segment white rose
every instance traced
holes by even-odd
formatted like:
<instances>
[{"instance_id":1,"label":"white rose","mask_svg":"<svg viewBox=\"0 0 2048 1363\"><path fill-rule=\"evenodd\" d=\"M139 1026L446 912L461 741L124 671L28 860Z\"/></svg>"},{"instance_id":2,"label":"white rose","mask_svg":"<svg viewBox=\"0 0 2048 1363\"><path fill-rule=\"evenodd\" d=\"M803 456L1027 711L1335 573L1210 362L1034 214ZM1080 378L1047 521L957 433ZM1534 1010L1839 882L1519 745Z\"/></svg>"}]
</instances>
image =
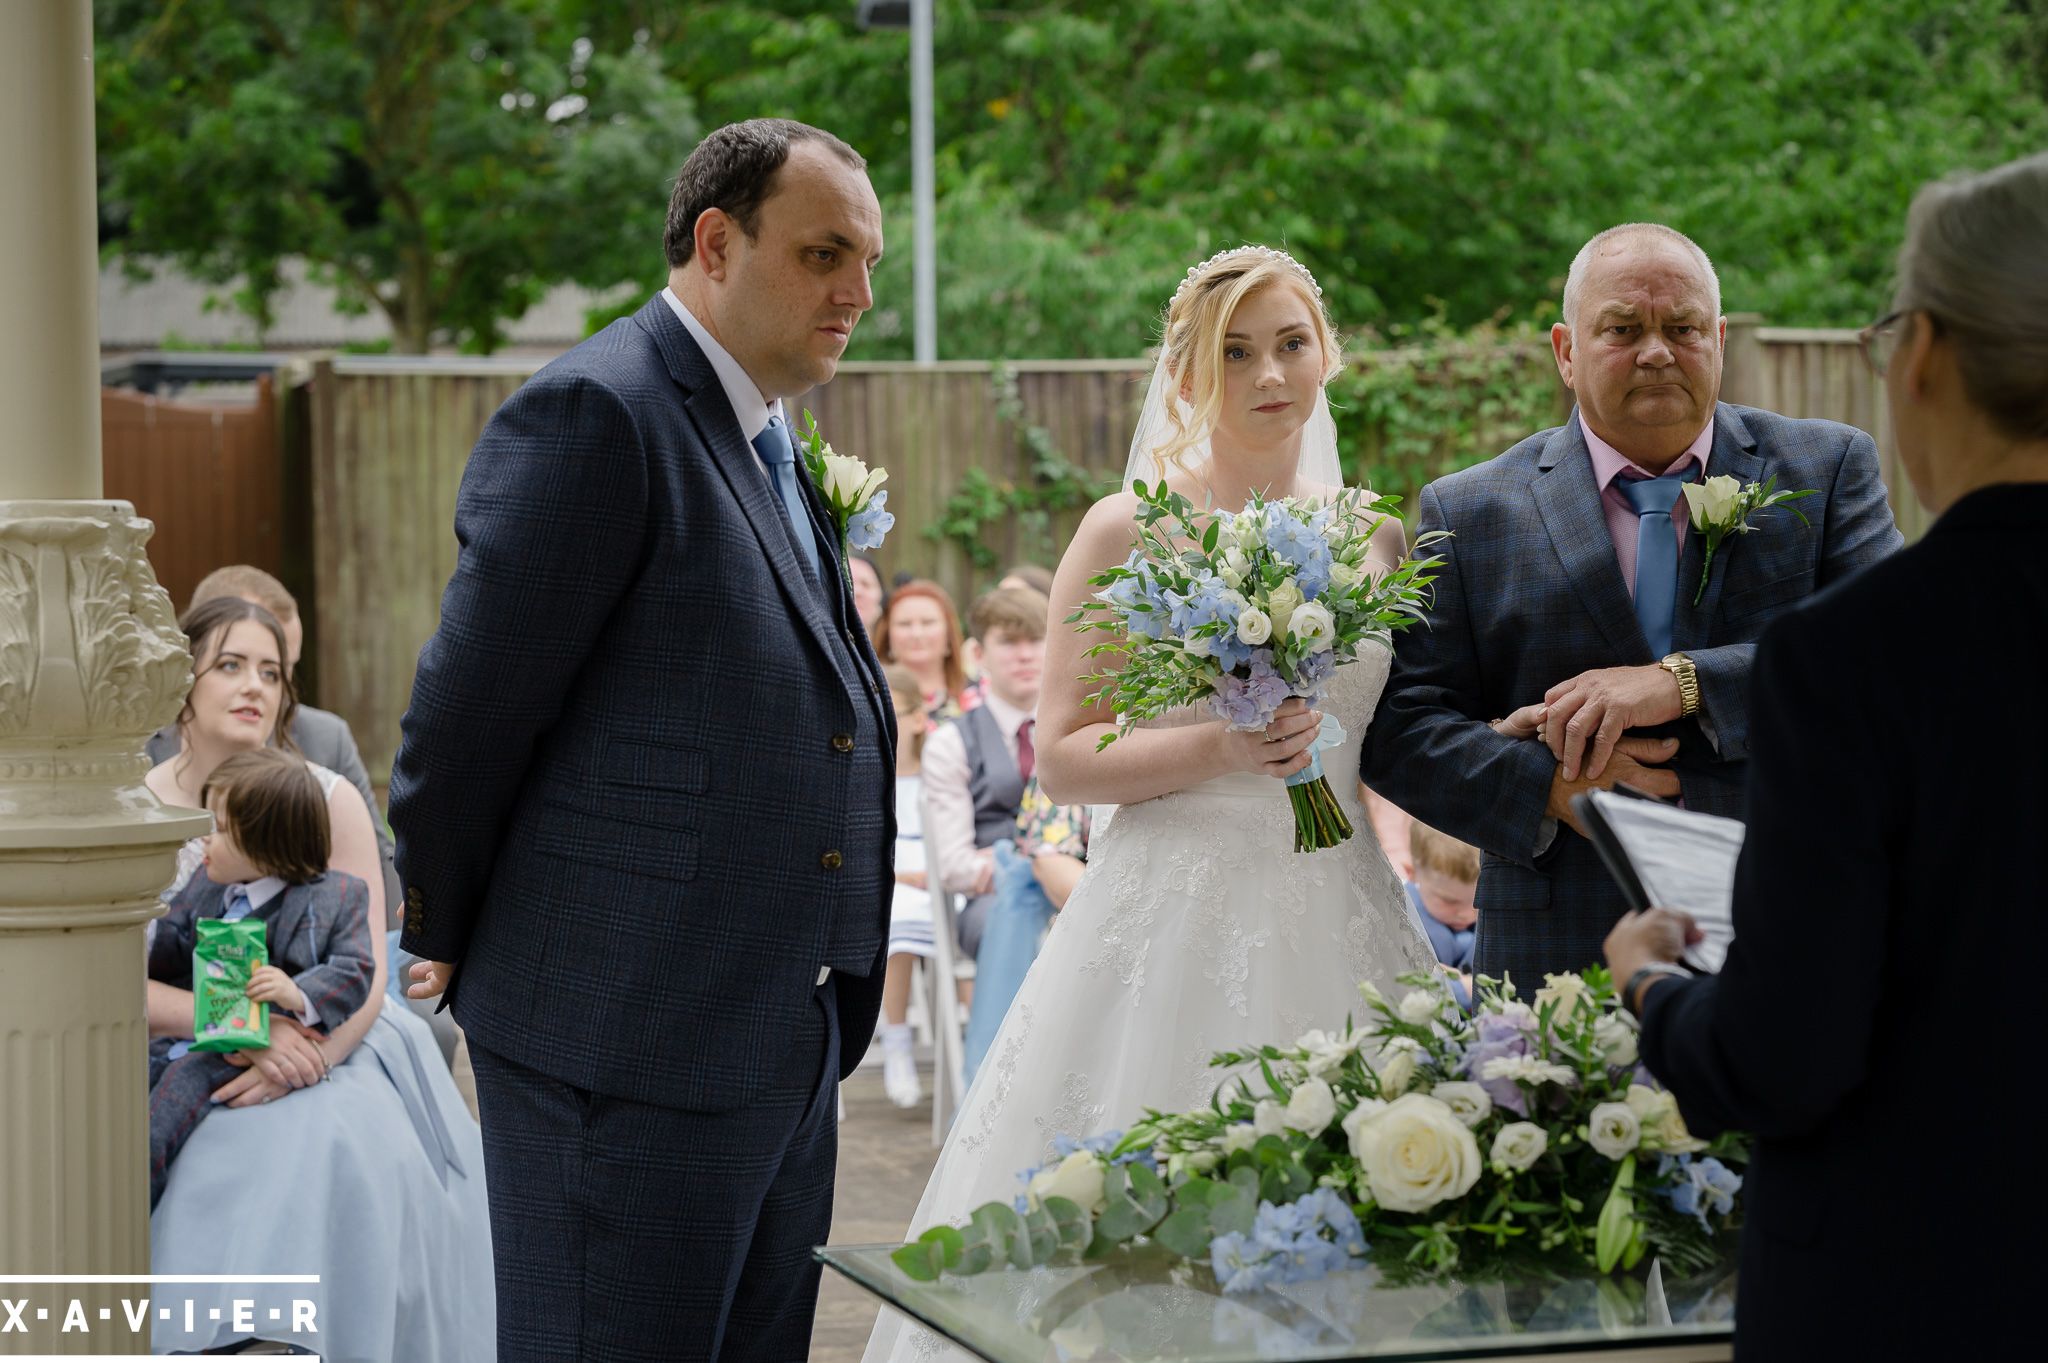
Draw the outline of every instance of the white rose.
<instances>
[{"instance_id":1,"label":"white rose","mask_svg":"<svg viewBox=\"0 0 2048 1363\"><path fill-rule=\"evenodd\" d=\"M1589 1144L1599 1153L1611 1160L1619 1160L1637 1147L1642 1136L1638 1117L1628 1104L1611 1102L1597 1105L1590 1114L1586 1135Z\"/></svg>"},{"instance_id":2,"label":"white rose","mask_svg":"<svg viewBox=\"0 0 2048 1363\"><path fill-rule=\"evenodd\" d=\"M1608 1064L1617 1067L1627 1067L1635 1064L1639 1054L1636 1028L1632 1020L1621 1014L1610 1013L1602 1016L1595 1024L1594 1033L1596 1042Z\"/></svg>"},{"instance_id":3,"label":"white rose","mask_svg":"<svg viewBox=\"0 0 2048 1363\"><path fill-rule=\"evenodd\" d=\"M1097 1157L1088 1151L1076 1151L1065 1158L1061 1163L1034 1176L1026 1190L1033 1205L1041 1205L1046 1197L1064 1197L1089 1212L1099 1211L1107 1203L1104 1195L1104 1171Z\"/></svg>"},{"instance_id":4,"label":"white rose","mask_svg":"<svg viewBox=\"0 0 2048 1363\"><path fill-rule=\"evenodd\" d=\"M1740 482L1732 476L1723 475L1706 479L1703 485L1688 483L1681 486L1694 528L1703 530L1712 525L1722 525L1729 522L1741 492Z\"/></svg>"},{"instance_id":5,"label":"white rose","mask_svg":"<svg viewBox=\"0 0 2048 1363\"><path fill-rule=\"evenodd\" d=\"M1319 1136L1335 1117L1335 1097L1330 1085L1320 1078L1310 1078L1296 1087L1290 1096L1284 1119L1286 1125L1311 1137Z\"/></svg>"},{"instance_id":6,"label":"white rose","mask_svg":"<svg viewBox=\"0 0 2048 1363\"><path fill-rule=\"evenodd\" d=\"M1439 990L1418 988L1406 994L1401 1000L1398 1008L1399 1016L1405 1021L1416 1024L1423 1024L1439 1016L1445 997Z\"/></svg>"},{"instance_id":7,"label":"white rose","mask_svg":"<svg viewBox=\"0 0 2048 1363\"><path fill-rule=\"evenodd\" d=\"M1578 1001L1588 996L1588 989L1582 977L1575 973L1545 974L1545 987L1535 992L1533 1007L1540 1012L1546 1005L1555 1004L1554 1020L1561 1025L1570 1017Z\"/></svg>"},{"instance_id":8,"label":"white rose","mask_svg":"<svg viewBox=\"0 0 2048 1363\"><path fill-rule=\"evenodd\" d=\"M1475 1127L1491 1113L1493 1105L1490 1095L1479 1084L1467 1081L1448 1081L1434 1085L1430 1094L1450 1108L1467 1127Z\"/></svg>"},{"instance_id":9,"label":"white rose","mask_svg":"<svg viewBox=\"0 0 2048 1363\"><path fill-rule=\"evenodd\" d=\"M1327 648L1334 639L1335 623L1329 608L1318 601L1304 603L1294 611L1288 627L1291 638L1317 647L1317 651Z\"/></svg>"},{"instance_id":10,"label":"white rose","mask_svg":"<svg viewBox=\"0 0 2048 1363\"><path fill-rule=\"evenodd\" d=\"M1255 647L1265 644L1272 636L1272 621L1266 614L1255 607L1247 607L1238 615L1237 636L1242 643Z\"/></svg>"},{"instance_id":11,"label":"white rose","mask_svg":"<svg viewBox=\"0 0 2048 1363\"><path fill-rule=\"evenodd\" d=\"M1643 1144L1647 1147L1672 1153L1693 1153L1706 1148L1707 1143L1691 1136L1682 1119L1675 1096L1669 1092L1631 1083L1626 1095L1626 1104L1638 1121Z\"/></svg>"},{"instance_id":12,"label":"white rose","mask_svg":"<svg viewBox=\"0 0 2048 1363\"><path fill-rule=\"evenodd\" d=\"M1238 1123L1225 1128L1222 1134L1221 1145L1222 1151L1226 1155L1248 1150L1255 1144L1259 1134L1251 1123Z\"/></svg>"},{"instance_id":13,"label":"white rose","mask_svg":"<svg viewBox=\"0 0 2048 1363\"><path fill-rule=\"evenodd\" d=\"M823 490L828 500L836 506L859 507L887 480L886 470L871 472L860 459L831 452L828 445L824 458Z\"/></svg>"},{"instance_id":14,"label":"white rose","mask_svg":"<svg viewBox=\"0 0 2048 1363\"><path fill-rule=\"evenodd\" d=\"M1390 1096L1403 1094L1413 1081L1416 1065L1414 1050L1408 1047L1400 1047L1383 1054L1381 1063L1377 1070L1382 1094Z\"/></svg>"},{"instance_id":15,"label":"white rose","mask_svg":"<svg viewBox=\"0 0 2048 1363\"><path fill-rule=\"evenodd\" d=\"M1270 620L1274 633L1282 635L1286 634L1295 611L1304 604L1304 596L1294 579L1290 577L1267 593L1265 612Z\"/></svg>"},{"instance_id":16,"label":"white rose","mask_svg":"<svg viewBox=\"0 0 2048 1363\"><path fill-rule=\"evenodd\" d=\"M1285 1109L1278 1103L1270 1099L1262 1099L1255 1105L1253 1125L1257 1136L1278 1135L1285 1129Z\"/></svg>"},{"instance_id":17,"label":"white rose","mask_svg":"<svg viewBox=\"0 0 2048 1363\"><path fill-rule=\"evenodd\" d=\"M1471 1190L1483 1167L1473 1134L1444 1103L1423 1094L1407 1094L1349 1131L1352 1152L1359 1162L1375 1202L1391 1212L1423 1212Z\"/></svg>"},{"instance_id":18,"label":"white rose","mask_svg":"<svg viewBox=\"0 0 2048 1363\"><path fill-rule=\"evenodd\" d=\"M1548 1141L1547 1133L1541 1126L1525 1121L1507 1123L1496 1135L1491 1149L1490 1163L1519 1171L1526 1171L1546 1152Z\"/></svg>"}]
</instances>

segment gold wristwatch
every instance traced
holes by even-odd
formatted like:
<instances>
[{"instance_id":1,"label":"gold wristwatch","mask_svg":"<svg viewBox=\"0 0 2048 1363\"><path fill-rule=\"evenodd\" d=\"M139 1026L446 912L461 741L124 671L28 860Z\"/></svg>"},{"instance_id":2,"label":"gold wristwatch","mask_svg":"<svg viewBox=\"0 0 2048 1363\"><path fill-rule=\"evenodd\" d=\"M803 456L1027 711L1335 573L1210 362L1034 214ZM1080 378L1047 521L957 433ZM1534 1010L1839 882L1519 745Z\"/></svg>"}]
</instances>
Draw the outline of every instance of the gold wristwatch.
<instances>
[{"instance_id":1,"label":"gold wristwatch","mask_svg":"<svg viewBox=\"0 0 2048 1363\"><path fill-rule=\"evenodd\" d=\"M1697 713L1700 707L1700 694L1695 665L1689 656L1681 652L1673 652L1660 660L1658 665L1671 673L1677 681L1681 697L1681 717L1689 717Z\"/></svg>"}]
</instances>

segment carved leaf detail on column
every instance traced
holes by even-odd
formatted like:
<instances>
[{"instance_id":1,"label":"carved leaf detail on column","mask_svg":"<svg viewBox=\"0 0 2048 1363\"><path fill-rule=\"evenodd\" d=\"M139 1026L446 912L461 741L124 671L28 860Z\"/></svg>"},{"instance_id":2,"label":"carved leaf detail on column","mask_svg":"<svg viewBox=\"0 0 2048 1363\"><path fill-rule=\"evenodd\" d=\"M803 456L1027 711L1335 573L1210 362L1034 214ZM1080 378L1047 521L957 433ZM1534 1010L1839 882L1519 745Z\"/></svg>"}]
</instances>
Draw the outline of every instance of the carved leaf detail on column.
<instances>
[{"instance_id":1,"label":"carved leaf detail on column","mask_svg":"<svg viewBox=\"0 0 2048 1363\"><path fill-rule=\"evenodd\" d=\"M0 736L18 733L26 728L36 663L35 632L35 594L29 562L0 546Z\"/></svg>"},{"instance_id":2,"label":"carved leaf detail on column","mask_svg":"<svg viewBox=\"0 0 2048 1363\"><path fill-rule=\"evenodd\" d=\"M154 531L153 523L132 515L103 522L105 535L76 545L70 556L71 608L87 711L94 731L149 733L175 719L191 681L190 659L167 594L155 580L142 547Z\"/></svg>"}]
</instances>

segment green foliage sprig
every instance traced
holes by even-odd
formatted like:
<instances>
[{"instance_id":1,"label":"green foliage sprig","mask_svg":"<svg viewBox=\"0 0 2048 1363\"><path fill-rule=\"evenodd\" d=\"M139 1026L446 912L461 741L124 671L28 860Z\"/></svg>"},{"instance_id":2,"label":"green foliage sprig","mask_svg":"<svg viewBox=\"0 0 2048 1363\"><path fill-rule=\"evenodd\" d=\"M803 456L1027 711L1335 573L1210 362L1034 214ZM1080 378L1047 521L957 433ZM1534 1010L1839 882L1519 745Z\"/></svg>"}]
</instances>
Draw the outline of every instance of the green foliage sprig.
<instances>
[{"instance_id":1,"label":"green foliage sprig","mask_svg":"<svg viewBox=\"0 0 2048 1363\"><path fill-rule=\"evenodd\" d=\"M1056 557L1059 546L1051 542L1058 513L1083 509L1108 491L1108 482L1069 459L1046 428L1027 419L1016 375L1011 367L998 361L991 369L990 388L999 424L1013 430L1027 464L1022 482L994 479L979 467L970 467L924 532L928 538L956 543L979 570L997 567L998 557L986 541L989 526L1014 523L1022 537L1040 546L1036 558Z\"/></svg>"}]
</instances>

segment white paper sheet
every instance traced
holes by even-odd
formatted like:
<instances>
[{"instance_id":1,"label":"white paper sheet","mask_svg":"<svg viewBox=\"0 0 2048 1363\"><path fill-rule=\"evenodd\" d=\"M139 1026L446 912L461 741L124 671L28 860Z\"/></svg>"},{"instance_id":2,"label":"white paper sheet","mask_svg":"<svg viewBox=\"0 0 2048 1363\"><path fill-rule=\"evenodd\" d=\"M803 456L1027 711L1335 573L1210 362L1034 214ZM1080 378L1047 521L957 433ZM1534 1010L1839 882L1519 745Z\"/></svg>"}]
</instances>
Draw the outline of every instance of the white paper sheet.
<instances>
[{"instance_id":1,"label":"white paper sheet","mask_svg":"<svg viewBox=\"0 0 2048 1363\"><path fill-rule=\"evenodd\" d=\"M1710 974L1720 969L1734 935L1731 914L1732 884L1746 829L1742 821L1695 812L1656 802L1597 791L1590 796L1620 841L1653 905L1689 912L1705 932L1705 940L1686 951L1686 964Z\"/></svg>"}]
</instances>

